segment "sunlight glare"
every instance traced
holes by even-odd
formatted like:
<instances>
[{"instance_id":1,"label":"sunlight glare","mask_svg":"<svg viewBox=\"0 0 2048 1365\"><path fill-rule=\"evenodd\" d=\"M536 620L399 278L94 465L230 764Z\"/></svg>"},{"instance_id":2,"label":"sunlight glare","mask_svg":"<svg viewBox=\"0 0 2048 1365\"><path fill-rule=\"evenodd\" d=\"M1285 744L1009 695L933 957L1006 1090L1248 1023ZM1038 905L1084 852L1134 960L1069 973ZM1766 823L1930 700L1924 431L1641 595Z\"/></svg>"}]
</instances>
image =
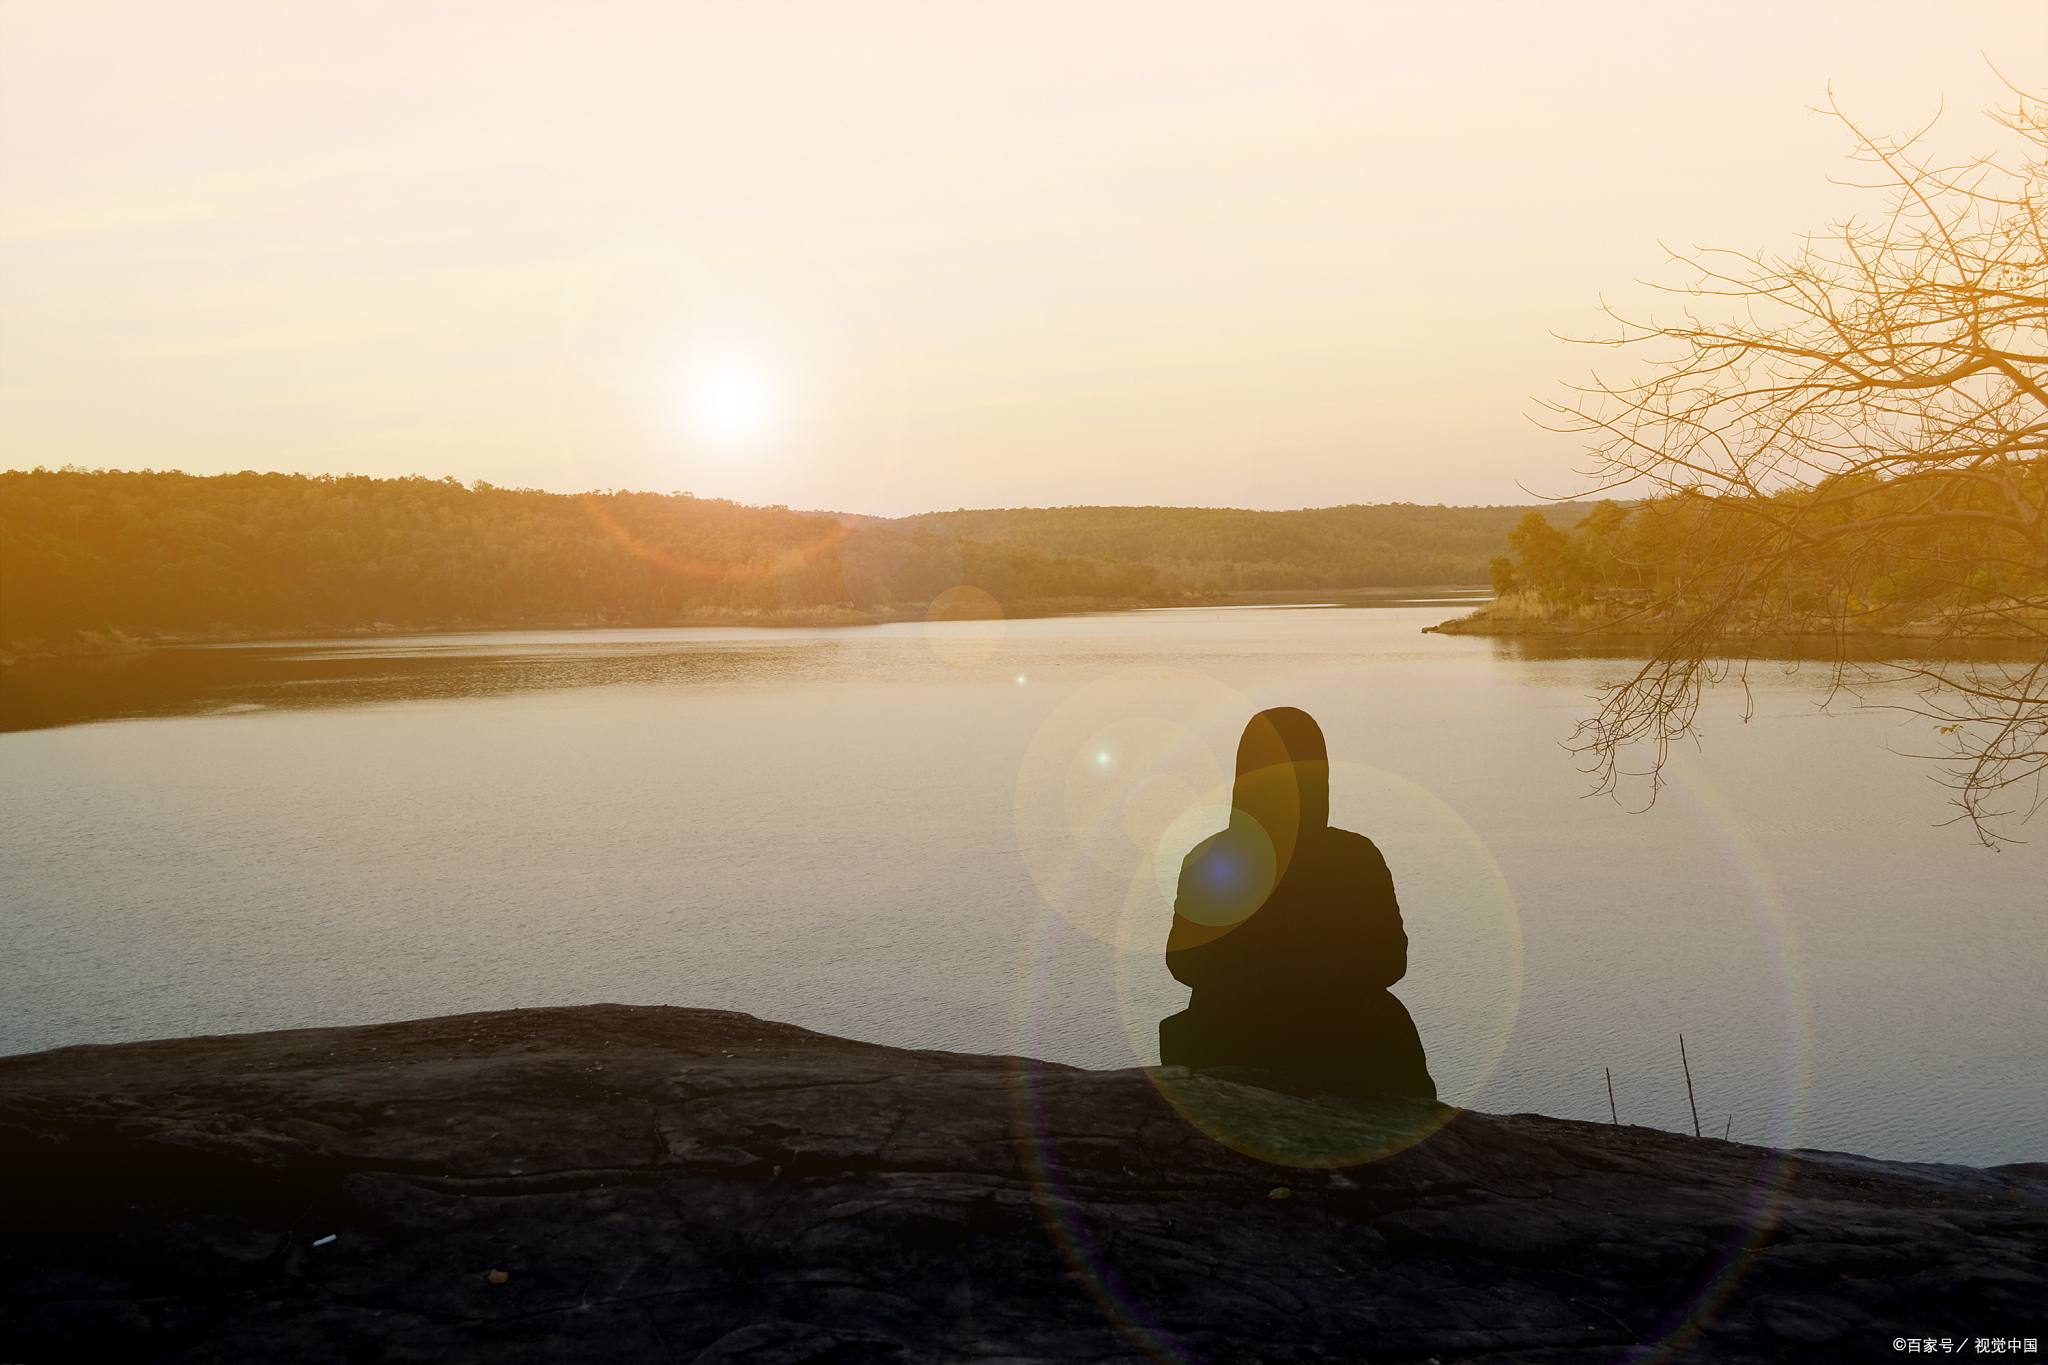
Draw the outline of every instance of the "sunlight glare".
<instances>
[{"instance_id":1,"label":"sunlight glare","mask_svg":"<svg viewBox=\"0 0 2048 1365\"><path fill-rule=\"evenodd\" d=\"M692 432L699 438L716 445L728 447L756 443L773 432L779 416L780 394L769 369L749 357L728 356L693 362L686 371L683 393L683 414Z\"/></svg>"}]
</instances>

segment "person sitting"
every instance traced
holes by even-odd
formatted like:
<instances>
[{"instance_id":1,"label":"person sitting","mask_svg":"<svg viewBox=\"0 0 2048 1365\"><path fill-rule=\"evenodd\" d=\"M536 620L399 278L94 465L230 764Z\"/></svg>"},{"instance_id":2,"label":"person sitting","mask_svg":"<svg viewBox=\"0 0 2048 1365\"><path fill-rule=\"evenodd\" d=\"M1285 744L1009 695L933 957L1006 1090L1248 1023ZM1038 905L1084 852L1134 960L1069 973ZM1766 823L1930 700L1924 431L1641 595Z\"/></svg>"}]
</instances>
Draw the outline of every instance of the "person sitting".
<instances>
[{"instance_id":1,"label":"person sitting","mask_svg":"<svg viewBox=\"0 0 2048 1365\"><path fill-rule=\"evenodd\" d=\"M1308 713L1288 706L1254 715L1239 745L1229 827L1197 845L1183 862L1165 960L1174 978L1193 988L1187 1009L1160 1021L1161 1063L1195 1068L1236 1065L1285 1073L1334 1091L1395 1093L1434 1099L1436 1092L1415 1025L1404 1005L1386 989L1406 974L1407 943L1391 875L1379 850L1363 835L1329 827L1329 765L1324 735Z\"/></svg>"}]
</instances>

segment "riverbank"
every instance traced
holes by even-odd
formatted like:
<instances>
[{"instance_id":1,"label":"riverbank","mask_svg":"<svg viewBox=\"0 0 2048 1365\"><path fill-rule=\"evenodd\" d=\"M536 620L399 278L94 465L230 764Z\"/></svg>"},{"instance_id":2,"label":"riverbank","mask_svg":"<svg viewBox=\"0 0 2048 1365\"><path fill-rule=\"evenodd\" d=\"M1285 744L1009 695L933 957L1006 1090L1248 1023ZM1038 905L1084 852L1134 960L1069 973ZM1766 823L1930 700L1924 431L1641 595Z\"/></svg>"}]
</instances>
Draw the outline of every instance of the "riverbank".
<instances>
[{"instance_id":1,"label":"riverbank","mask_svg":"<svg viewBox=\"0 0 2048 1365\"><path fill-rule=\"evenodd\" d=\"M292 627L266 627L226 623L204 630L151 632L118 630L80 631L62 639L15 641L0 649L0 669L27 662L117 656L182 645L287 642L297 640L526 631L751 627L775 629L868 626L906 621L1028 619L1181 606L1218 605L1235 600L1231 593L1180 593L1142 598L1053 598L1001 604L984 594L932 603L918 602L862 609L846 605L771 610L706 608L647 616L478 619L459 617L421 622L314 622Z\"/></svg>"},{"instance_id":2,"label":"riverbank","mask_svg":"<svg viewBox=\"0 0 2048 1365\"><path fill-rule=\"evenodd\" d=\"M1956 644L2041 641L2048 633L2048 614L2008 603L1961 618L1920 619L1880 606L1842 617L1751 609L1728 617L1718 638L1741 644L1840 641L1869 645L1883 642ZM1698 619L1698 604L1653 604L1647 592L1599 591L1588 601L1556 603L1529 591L1498 597L1467 615L1424 628L1423 633L1471 636L1541 638L1588 637L1617 640L1665 641L1694 627Z\"/></svg>"},{"instance_id":3,"label":"riverbank","mask_svg":"<svg viewBox=\"0 0 2048 1365\"><path fill-rule=\"evenodd\" d=\"M0 648L0 670L18 663L124 656L184 645L286 642L302 640L513 631L756 627L773 629L868 626L909 621L944 620L1037 619L1172 607L1313 605L1368 606L1430 602L1452 597L1479 599L1480 588L1461 584L1359 588L1250 590L1237 592L1185 592L1126 598L1070 597L999 603L985 594L959 594L938 603L918 602L863 608L846 605L775 610L709 608L651 616L490 619L455 617L424 622L311 623L294 627L264 627L227 623L205 630L153 632L120 630L78 631L62 639L17 641Z\"/></svg>"},{"instance_id":4,"label":"riverbank","mask_svg":"<svg viewBox=\"0 0 2048 1365\"><path fill-rule=\"evenodd\" d=\"M2040 1337L2048 1321L2048 1165L1975 1169L1771 1150L1636 1128L1287 1093L1254 1073L1208 1073L1181 1081L1293 1134L1325 1126L1450 1122L1398 1156L1343 1170L1289 1170L1237 1154L1190 1127L1142 1070L1092 1072L1011 1058L894 1050L719 1011L604 1005L467 1015L383 1025L73 1048L0 1060L0 1151L13 1178L12 1236L0 1245L0 1343L8 1360L472 1360L772 1362L1376 1358L1611 1362L1665 1343L1682 1360L1864 1360L1894 1351L1894 1338Z\"/></svg>"},{"instance_id":5,"label":"riverbank","mask_svg":"<svg viewBox=\"0 0 2048 1365\"><path fill-rule=\"evenodd\" d=\"M587 616L523 619L478 619L459 617L423 622L310 623L290 628L225 624L206 630L151 632L113 630L75 632L69 639L16 641L0 650L0 669L27 662L119 656L184 645L283 642L303 640L522 631L728 627L756 627L772 629L863 626L928 618L929 605L920 603L898 609L859 610L851 606L813 607L771 611L752 609L704 609L642 617ZM1076 599L1024 604L1014 612L976 611L973 604L946 612L945 619L992 619L1000 615L1024 618L1134 609L1160 604L1151 601Z\"/></svg>"},{"instance_id":6,"label":"riverbank","mask_svg":"<svg viewBox=\"0 0 2048 1365\"><path fill-rule=\"evenodd\" d=\"M285 643L293 641L512 631L697 626L754 626L777 627L863 625L875 623L875 618L851 609L832 608L794 612L716 611L666 616L658 620L612 620L591 617L489 621L458 617L427 622L310 623L290 628L224 624L204 630L166 631L78 631L65 638L13 641L0 650L0 670L21 664L113 658L190 645Z\"/></svg>"}]
</instances>

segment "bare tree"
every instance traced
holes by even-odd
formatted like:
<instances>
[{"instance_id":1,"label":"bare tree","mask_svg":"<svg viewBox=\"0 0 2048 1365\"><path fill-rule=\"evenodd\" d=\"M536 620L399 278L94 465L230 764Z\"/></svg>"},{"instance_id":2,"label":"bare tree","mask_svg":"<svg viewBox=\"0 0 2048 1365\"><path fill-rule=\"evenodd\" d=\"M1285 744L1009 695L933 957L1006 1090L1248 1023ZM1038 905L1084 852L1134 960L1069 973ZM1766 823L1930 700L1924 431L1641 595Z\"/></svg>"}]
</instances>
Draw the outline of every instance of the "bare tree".
<instances>
[{"instance_id":1,"label":"bare tree","mask_svg":"<svg viewBox=\"0 0 2048 1365\"><path fill-rule=\"evenodd\" d=\"M1633 321L1611 310L1621 334L1589 343L1628 349L1643 366L1625 383L1596 378L1547 408L1546 426L1592 437L1584 474L1594 491L1628 490L1643 498L1687 567L1642 610L1667 622L1668 642L1631 679L1611 686L1574 745L1612 791L1626 746L1645 746L1659 768L1671 742L1690 731L1703 684L1744 670L1774 636L1829 639L1827 686L1926 717L1959 814L1988 846L2000 840L1999 817L2039 810L2048 762L2048 281L2043 212L2048 193L2048 101L2018 90L2018 106L1989 114L2011 137L2003 152L1945 165L1924 152L1927 128L1900 140L1869 135L1829 99L1869 175L1855 183L1885 198L1882 213L1835 224L1788 257L1702 248L1673 258L1689 269L1677 321ZM1904 663L1869 663L1872 632L1922 636Z\"/></svg>"}]
</instances>

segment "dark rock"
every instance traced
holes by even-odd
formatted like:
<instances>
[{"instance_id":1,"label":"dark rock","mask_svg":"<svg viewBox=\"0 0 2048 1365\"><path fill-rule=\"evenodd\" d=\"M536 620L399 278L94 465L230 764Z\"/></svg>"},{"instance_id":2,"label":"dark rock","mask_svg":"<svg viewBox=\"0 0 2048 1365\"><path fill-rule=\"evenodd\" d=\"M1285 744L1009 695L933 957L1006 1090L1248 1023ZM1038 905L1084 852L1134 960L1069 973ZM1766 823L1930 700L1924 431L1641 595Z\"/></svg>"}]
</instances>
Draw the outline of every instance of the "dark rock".
<instances>
[{"instance_id":1,"label":"dark rock","mask_svg":"<svg viewBox=\"0 0 2048 1365\"><path fill-rule=\"evenodd\" d=\"M1893 1338L2041 1337L2048 1322L2048 1182L2041 1167L1914 1166L1827 1153L1785 1153L1634 1128L1444 1111L1423 1101L1339 1099L1260 1073L1087 1072L1016 1059L891 1050L720 1012L593 1005L375 1026L81 1048L0 1060L0 1157L9 1178L0 1271L0 1361L669 1361L710 1365L896 1365L964 1361L1635 1360L1865 1360L1894 1354ZM1205 1137L1162 1095L1162 1083L1190 1110L1268 1126L1253 1147L1293 1151L1430 1134L1385 1159L1339 1169L1276 1168Z\"/></svg>"}]
</instances>

